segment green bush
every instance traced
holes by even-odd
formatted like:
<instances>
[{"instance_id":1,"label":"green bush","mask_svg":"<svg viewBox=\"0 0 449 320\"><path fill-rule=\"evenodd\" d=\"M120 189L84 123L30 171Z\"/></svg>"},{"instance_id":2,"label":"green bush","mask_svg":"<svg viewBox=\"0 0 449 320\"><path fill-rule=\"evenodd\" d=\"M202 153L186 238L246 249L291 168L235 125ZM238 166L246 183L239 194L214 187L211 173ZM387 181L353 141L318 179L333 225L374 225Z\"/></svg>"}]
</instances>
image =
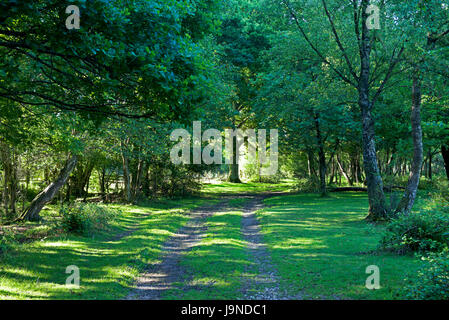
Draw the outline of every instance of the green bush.
<instances>
[{"instance_id":1,"label":"green bush","mask_svg":"<svg viewBox=\"0 0 449 320\"><path fill-rule=\"evenodd\" d=\"M116 214L116 211L91 203L79 203L61 207L60 212L62 216L62 227L66 232L84 235L89 235L96 231L106 229L109 221L113 219Z\"/></svg>"},{"instance_id":2,"label":"green bush","mask_svg":"<svg viewBox=\"0 0 449 320\"><path fill-rule=\"evenodd\" d=\"M16 243L17 241L15 235L13 231L9 229L4 228L1 230L0 239L0 255L6 253L11 248L12 244Z\"/></svg>"},{"instance_id":3,"label":"green bush","mask_svg":"<svg viewBox=\"0 0 449 320\"><path fill-rule=\"evenodd\" d=\"M168 159L168 162L159 162L153 163L150 169L151 174L149 183L150 185L149 190L151 190L150 195L154 197L160 196L175 197L191 195L196 193L201 189L200 176L204 167L208 165L193 165L179 166L172 164Z\"/></svg>"},{"instance_id":4,"label":"green bush","mask_svg":"<svg viewBox=\"0 0 449 320\"><path fill-rule=\"evenodd\" d=\"M440 253L434 253L422 258L424 260L424 264L418 271L417 275L410 275L406 281L408 284L406 287L406 294L409 299L428 300L449 300L449 251L446 250Z\"/></svg>"},{"instance_id":5,"label":"green bush","mask_svg":"<svg viewBox=\"0 0 449 320\"><path fill-rule=\"evenodd\" d=\"M299 191L300 192L318 192L320 189L319 180L314 178L301 178L296 181L295 185L295 189Z\"/></svg>"},{"instance_id":6,"label":"green bush","mask_svg":"<svg viewBox=\"0 0 449 320\"><path fill-rule=\"evenodd\" d=\"M270 175L261 175L262 172L259 163L252 161L254 162L249 162L245 164L243 172L243 178L250 182L273 183L279 183L284 176L283 175L280 170L277 170L276 174ZM268 165L263 165L264 170L268 169Z\"/></svg>"},{"instance_id":7,"label":"green bush","mask_svg":"<svg viewBox=\"0 0 449 320\"><path fill-rule=\"evenodd\" d=\"M435 210L421 213L412 213L406 216L403 215L389 222L386 228L386 231L380 243L381 248L392 250L398 253L403 254L409 252L417 252L440 251L448 247L449 243L449 215L441 210Z\"/></svg>"},{"instance_id":8,"label":"green bush","mask_svg":"<svg viewBox=\"0 0 449 320\"><path fill-rule=\"evenodd\" d=\"M447 212L449 212L449 182L445 179L443 180L439 180L438 182L438 186L436 189L436 196L434 196L436 202L437 201L439 205L439 207L440 207Z\"/></svg>"}]
</instances>

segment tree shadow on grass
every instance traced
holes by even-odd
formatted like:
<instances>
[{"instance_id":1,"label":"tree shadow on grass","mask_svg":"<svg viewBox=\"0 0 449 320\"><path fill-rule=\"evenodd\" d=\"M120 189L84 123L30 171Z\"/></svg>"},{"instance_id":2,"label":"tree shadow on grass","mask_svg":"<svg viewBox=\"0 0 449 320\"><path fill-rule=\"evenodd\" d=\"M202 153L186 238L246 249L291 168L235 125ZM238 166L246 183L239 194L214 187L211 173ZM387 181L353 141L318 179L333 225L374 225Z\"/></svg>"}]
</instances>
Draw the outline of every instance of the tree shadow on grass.
<instances>
[{"instance_id":1,"label":"tree shadow on grass","mask_svg":"<svg viewBox=\"0 0 449 320\"><path fill-rule=\"evenodd\" d=\"M403 277L406 270L417 269L417 260L410 257L401 257L384 254L370 254L360 255L359 252L371 252L376 249L383 230L383 226L374 226L362 220L368 209L368 203L366 195L346 193L336 195L330 198L320 198L319 195L305 194L269 199L265 201L272 206L257 213L260 219L265 241L270 249L273 260L279 270L283 284L292 294L303 290L309 294L309 298L326 298L345 297L363 299L378 299L393 298L395 290L404 286ZM366 290L365 283L367 276L365 270L368 265L378 265L381 271L383 281L380 290Z\"/></svg>"},{"instance_id":2,"label":"tree shadow on grass","mask_svg":"<svg viewBox=\"0 0 449 320\"><path fill-rule=\"evenodd\" d=\"M143 221L139 218L140 228L128 236L114 241L108 240L101 236L99 238L71 236L65 239L53 239L15 247L6 254L0 257L0 296L10 299L113 299L125 297L129 290L136 275L149 261L157 259L162 245L169 236L175 232L185 218L179 214L156 214ZM80 269L80 289L70 289L65 286L67 277L71 274L66 274L66 267L74 264ZM125 218L127 224L136 223L136 219Z\"/></svg>"}]
</instances>

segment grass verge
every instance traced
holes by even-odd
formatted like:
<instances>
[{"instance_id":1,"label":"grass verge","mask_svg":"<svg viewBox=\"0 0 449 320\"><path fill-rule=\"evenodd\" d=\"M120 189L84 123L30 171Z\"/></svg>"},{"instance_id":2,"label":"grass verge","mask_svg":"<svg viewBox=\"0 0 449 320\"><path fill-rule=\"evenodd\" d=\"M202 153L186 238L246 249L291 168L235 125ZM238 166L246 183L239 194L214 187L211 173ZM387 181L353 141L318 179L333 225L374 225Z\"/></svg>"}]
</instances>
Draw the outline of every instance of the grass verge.
<instances>
[{"instance_id":1,"label":"grass verge","mask_svg":"<svg viewBox=\"0 0 449 320\"><path fill-rule=\"evenodd\" d=\"M119 208L123 213L114 220L109 230L86 237L71 235L62 235L24 244L14 244L9 246L7 253L0 255L0 299L118 299L123 298L127 295L132 284L143 267L147 264L156 261L163 243L169 237L188 220L184 212L202 204L205 200L199 199L184 199L182 200L157 202L143 206L109 205ZM71 274L66 274L66 268L71 265L76 265L80 271L80 289L70 289L65 285L67 277Z\"/></svg>"},{"instance_id":2,"label":"grass verge","mask_svg":"<svg viewBox=\"0 0 449 320\"><path fill-rule=\"evenodd\" d=\"M405 275L416 271L420 264L418 259L412 256L398 256L393 254L372 252L377 248L384 226L371 224L363 221L368 208L367 194L353 193L335 193L326 199L312 194L303 194L270 198L265 200L267 207L258 213L265 241L269 248L274 262L278 269L282 279L281 288L293 295L302 293L306 299L400 299ZM371 265L377 265L380 270L380 290L369 290L364 286L367 278L366 268Z\"/></svg>"}]
</instances>

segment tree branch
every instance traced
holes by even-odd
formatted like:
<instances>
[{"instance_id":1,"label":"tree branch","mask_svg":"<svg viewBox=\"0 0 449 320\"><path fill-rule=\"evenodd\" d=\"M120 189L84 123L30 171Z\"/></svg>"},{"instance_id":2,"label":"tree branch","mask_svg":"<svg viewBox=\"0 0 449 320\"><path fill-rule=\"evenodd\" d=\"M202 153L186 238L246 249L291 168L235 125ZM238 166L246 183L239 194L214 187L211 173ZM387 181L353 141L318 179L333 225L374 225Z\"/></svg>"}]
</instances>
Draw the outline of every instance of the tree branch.
<instances>
[{"instance_id":1,"label":"tree branch","mask_svg":"<svg viewBox=\"0 0 449 320\"><path fill-rule=\"evenodd\" d=\"M349 71L357 83L359 79L355 72L353 67L349 59L345 49L342 44L339 37L335 27L335 25L331 16L328 10L327 5L325 0L322 0L323 5L326 15L328 19L337 44L345 59L347 65L349 69Z\"/></svg>"},{"instance_id":2,"label":"tree branch","mask_svg":"<svg viewBox=\"0 0 449 320\"><path fill-rule=\"evenodd\" d=\"M325 64L327 64L342 80L351 85L357 88L357 84L352 81L343 74L332 65L323 55L316 47L311 41L300 24L294 11L290 6L288 0L283 0L282 2L286 7L295 23L306 41L313 50Z\"/></svg>"}]
</instances>

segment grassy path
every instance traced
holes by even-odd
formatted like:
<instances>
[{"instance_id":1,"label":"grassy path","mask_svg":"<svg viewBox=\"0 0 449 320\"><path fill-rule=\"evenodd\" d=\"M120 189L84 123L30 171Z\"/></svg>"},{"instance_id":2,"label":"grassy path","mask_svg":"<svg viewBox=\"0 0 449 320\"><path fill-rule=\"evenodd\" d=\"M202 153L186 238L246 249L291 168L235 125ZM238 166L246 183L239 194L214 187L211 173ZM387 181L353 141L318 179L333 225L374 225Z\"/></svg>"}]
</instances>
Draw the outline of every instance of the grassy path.
<instances>
[{"instance_id":1,"label":"grassy path","mask_svg":"<svg viewBox=\"0 0 449 320\"><path fill-rule=\"evenodd\" d=\"M208 217L216 213L219 209L226 205L227 201L223 200L217 203L209 204L193 210L187 214L191 219L173 235L168 240L163 246L161 250L161 257L155 262L148 266L143 274L138 277L135 288L127 298L132 299L153 300L160 299L163 292L171 288L177 282L182 281L186 271L180 264L180 259L200 241L207 229L205 222ZM186 286L183 290L189 290Z\"/></svg>"},{"instance_id":2,"label":"grassy path","mask_svg":"<svg viewBox=\"0 0 449 320\"><path fill-rule=\"evenodd\" d=\"M262 299L266 300L286 298L279 291L279 279L261 235L255 212L263 207L262 199L270 195L228 195L229 203L227 207L220 205L209 209L206 228L202 227L196 230L204 234L196 237L194 242L189 235L178 241L176 236L168 242L173 245L164 258L160 266L155 266L146 283L163 282L161 287L147 286L146 290L150 295L143 293L140 298L187 299ZM160 288L157 296L150 293ZM171 251L177 253L175 258ZM144 283L141 288L146 288Z\"/></svg>"},{"instance_id":3,"label":"grassy path","mask_svg":"<svg viewBox=\"0 0 449 320\"><path fill-rule=\"evenodd\" d=\"M244 209L242 220L241 232L246 243L251 263L248 266L245 275L243 286L243 295L244 299L254 300L278 300L286 297L280 294L279 286L280 279L277 271L273 265L271 257L264 242L260 229L259 221L256 217L256 211L263 208L263 196L256 196L247 200Z\"/></svg>"},{"instance_id":4,"label":"grassy path","mask_svg":"<svg viewBox=\"0 0 449 320\"><path fill-rule=\"evenodd\" d=\"M412 256L403 256L375 251L385 226L371 224L364 221L368 205L366 195L361 193L336 193L327 198L312 194L282 195L266 198L264 208L254 200L254 196L241 196L233 200L236 207L230 211L211 216L207 222L209 229L202 241L179 261L188 275L176 287L164 293L163 299L358 299L401 299L406 277L415 273L420 264L419 259ZM381 276L381 288L377 290L369 290L364 286L367 278L366 268L371 265L379 266ZM257 230L260 225L261 235Z\"/></svg>"},{"instance_id":5,"label":"grassy path","mask_svg":"<svg viewBox=\"0 0 449 320\"><path fill-rule=\"evenodd\" d=\"M141 206L115 206L123 212L105 232L89 237L62 235L30 243L13 245L6 254L0 254L0 299L168 299L400 299L405 276L415 273L420 263L416 257L374 252L385 226L368 224L363 220L368 206L366 194L357 193L337 193L325 198L310 194L279 194L268 197L270 186L253 184L245 194L241 185L224 184L206 186L205 194L221 199L197 198L149 203ZM369 290L365 288L366 268L370 265L377 265L381 273L381 290ZM72 290L66 287L66 266L75 265L80 268L81 288ZM288 190L286 185L273 191L280 192Z\"/></svg>"}]
</instances>

